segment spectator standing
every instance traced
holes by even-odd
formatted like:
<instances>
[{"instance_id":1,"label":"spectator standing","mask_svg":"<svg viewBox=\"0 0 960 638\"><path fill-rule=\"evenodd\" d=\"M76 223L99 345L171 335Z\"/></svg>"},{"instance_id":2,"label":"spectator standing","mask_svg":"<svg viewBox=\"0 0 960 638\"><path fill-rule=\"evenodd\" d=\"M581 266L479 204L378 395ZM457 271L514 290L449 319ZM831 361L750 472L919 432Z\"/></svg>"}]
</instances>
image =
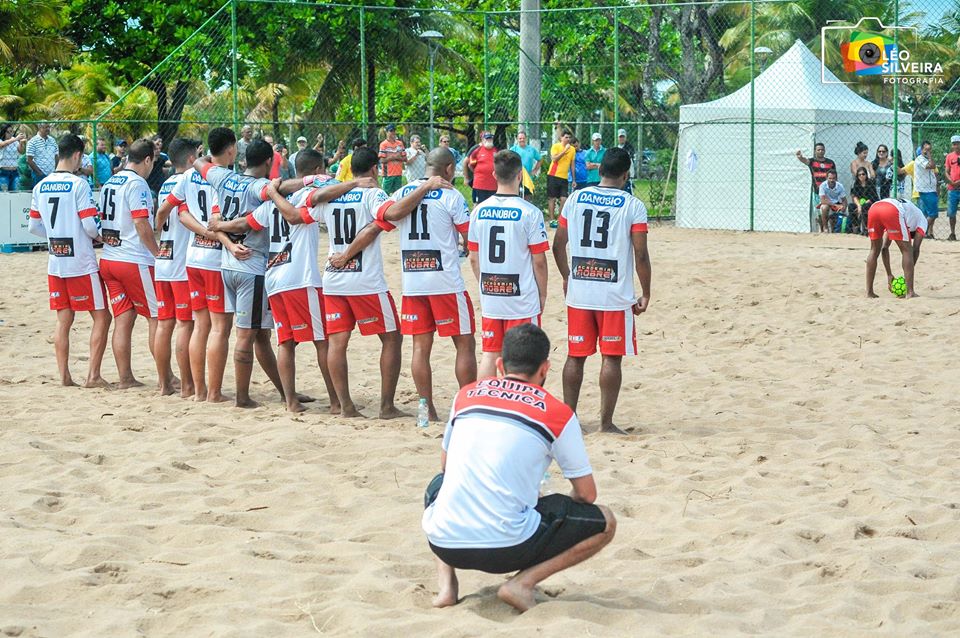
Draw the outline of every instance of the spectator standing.
<instances>
[{"instance_id":1,"label":"spectator standing","mask_svg":"<svg viewBox=\"0 0 960 638\"><path fill-rule=\"evenodd\" d=\"M17 189L19 184L18 161L24 149L26 136L15 132L11 124L4 124L0 129L0 185L6 185L6 189L9 193Z\"/></svg>"},{"instance_id":2,"label":"spectator standing","mask_svg":"<svg viewBox=\"0 0 960 638\"><path fill-rule=\"evenodd\" d=\"M289 162L290 166L295 168L296 164L296 160L298 153L306 149L308 142L307 138L301 135L297 138L296 142L297 146L297 150L289 156Z\"/></svg>"},{"instance_id":3,"label":"spectator standing","mask_svg":"<svg viewBox=\"0 0 960 638\"><path fill-rule=\"evenodd\" d=\"M99 138L97 142L96 151L89 156L89 160L94 167L95 181L96 185L103 185L113 174L110 157L107 153L107 147L106 142L103 138Z\"/></svg>"},{"instance_id":4,"label":"spectator standing","mask_svg":"<svg viewBox=\"0 0 960 638\"><path fill-rule=\"evenodd\" d=\"M618 130L618 147L624 149L630 157L631 161L631 178L635 177L635 167L637 163L636 152L633 146L629 141L627 137L627 133L625 129L622 128Z\"/></svg>"},{"instance_id":5,"label":"spectator standing","mask_svg":"<svg viewBox=\"0 0 960 638\"><path fill-rule=\"evenodd\" d=\"M127 156L127 142L120 138L115 144L115 152L111 159L111 170L114 175L125 168Z\"/></svg>"},{"instance_id":6,"label":"spectator standing","mask_svg":"<svg viewBox=\"0 0 960 638\"><path fill-rule=\"evenodd\" d=\"M820 192L820 186L826 181L828 171L832 170L836 171L836 163L825 156L825 145L821 142L817 142L814 147L814 157L809 159L803 156L802 150L797 150L796 155L797 159L802 163L808 166L811 173L812 185L812 194L815 208L821 207Z\"/></svg>"},{"instance_id":7,"label":"spectator standing","mask_svg":"<svg viewBox=\"0 0 960 638\"><path fill-rule=\"evenodd\" d=\"M950 232L948 240L955 241L956 237L955 229L957 212L960 201L960 135L953 135L951 139L951 152L945 156L944 173L944 179L947 185L947 214L950 226Z\"/></svg>"},{"instance_id":8,"label":"spectator standing","mask_svg":"<svg viewBox=\"0 0 960 638\"><path fill-rule=\"evenodd\" d=\"M450 146L450 139L448 135L442 135L439 141L440 146L446 148L454 155L455 163L458 165L463 158L463 154L458 150Z\"/></svg>"},{"instance_id":9,"label":"spectator standing","mask_svg":"<svg viewBox=\"0 0 960 638\"><path fill-rule=\"evenodd\" d=\"M934 223L939 214L939 206L937 186L938 167L932 158L932 144L926 140L921 143L921 151L915 160L914 173L915 190L919 193L919 206L928 220L929 229L927 235L930 239L934 239Z\"/></svg>"},{"instance_id":10,"label":"spectator standing","mask_svg":"<svg viewBox=\"0 0 960 638\"><path fill-rule=\"evenodd\" d=\"M167 155L162 151L163 139L161 136L157 135L151 138L154 148L153 161L152 168L146 180L149 188L155 199L167 176L164 168L169 159Z\"/></svg>"},{"instance_id":11,"label":"spectator standing","mask_svg":"<svg viewBox=\"0 0 960 638\"><path fill-rule=\"evenodd\" d=\"M851 189L851 201L848 207L850 215L856 214L855 226L860 234L866 234L866 224L868 212L872 204L878 201L876 184L869 176L866 168L860 167L857 171L854 184Z\"/></svg>"},{"instance_id":12,"label":"spectator standing","mask_svg":"<svg viewBox=\"0 0 960 638\"><path fill-rule=\"evenodd\" d=\"M586 152L582 148L578 138L574 137L572 141L575 151L575 156L572 170L570 172L569 180L572 186L572 190L578 190L584 187L587 179L588 173L586 165Z\"/></svg>"},{"instance_id":13,"label":"spectator standing","mask_svg":"<svg viewBox=\"0 0 960 638\"><path fill-rule=\"evenodd\" d=\"M276 179L280 177L283 159L279 150L280 144L274 145L274 138L270 135L264 135L262 139L267 143L268 143L273 151L272 160L269 175L270 180ZM322 144L322 138L318 137L318 144Z\"/></svg>"},{"instance_id":14,"label":"spectator standing","mask_svg":"<svg viewBox=\"0 0 960 638\"><path fill-rule=\"evenodd\" d=\"M591 138L591 148L585 152L585 157L587 173L586 182L581 187L597 186L600 181L599 169L604 157L606 153L606 148L602 146L602 135L598 132L594 132Z\"/></svg>"},{"instance_id":15,"label":"spectator standing","mask_svg":"<svg viewBox=\"0 0 960 638\"><path fill-rule=\"evenodd\" d=\"M407 159L406 150L402 141L397 137L395 124L388 124L385 129L385 139L380 143L379 152L383 190L389 195L397 191L402 185L403 169Z\"/></svg>"},{"instance_id":16,"label":"spectator standing","mask_svg":"<svg viewBox=\"0 0 960 638\"><path fill-rule=\"evenodd\" d=\"M855 182L858 171L862 168L867 171L868 177L872 181L875 177L875 171L873 165L867 158L869 152L867 145L862 142L858 141L855 147L855 158L851 161L850 168L851 176Z\"/></svg>"},{"instance_id":17,"label":"spectator standing","mask_svg":"<svg viewBox=\"0 0 960 638\"><path fill-rule=\"evenodd\" d=\"M353 177L351 165L353 154L356 150L367 146L367 141L362 138L356 138L353 142L351 152L344 157L339 163L339 166L335 178L341 182L351 181Z\"/></svg>"},{"instance_id":18,"label":"spectator standing","mask_svg":"<svg viewBox=\"0 0 960 638\"><path fill-rule=\"evenodd\" d=\"M893 160L886 145L880 144L877 148L875 157L872 162L872 166L874 171L878 200L890 197L894 176Z\"/></svg>"},{"instance_id":19,"label":"spectator standing","mask_svg":"<svg viewBox=\"0 0 960 638\"><path fill-rule=\"evenodd\" d=\"M407 158L405 173L406 177L408 183L421 179L425 176L426 168L426 155L427 151L418 135L412 135L410 138L410 147L406 150Z\"/></svg>"},{"instance_id":20,"label":"spectator standing","mask_svg":"<svg viewBox=\"0 0 960 638\"><path fill-rule=\"evenodd\" d=\"M50 133L51 127L49 123L41 123L38 128L37 134L26 143L26 161L31 169L34 183L38 182L55 170L58 158L58 143Z\"/></svg>"},{"instance_id":21,"label":"spectator standing","mask_svg":"<svg viewBox=\"0 0 960 638\"><path fill-rule=\"evenodd\" d=\"M821 232L831 232L831 228L829 222L831 215L846 211L847 205L847 199L845 187L837 179L837 173L836 169L830 169L825 180L821 185L818 193L820 201L819 205L820 213L820 226Z\"/></svg>"},{"instance_id":22,"label":"spectator standing","mask_svg":"<svg viewBox=\"0 0 960 638\"><path fill-rule=\"evenodd\" d=\"M517 134L516 143L508 149L515 152L521 157L521 162L524 168L533 180L539 175L542 160L540 151L534 147L528 144L528 139L526 133L522 131Z\"/></svg>"},{"instance_id":23,"label":"spectator standing","mask_svg":"<svg viewBox=\"0 0 960 638\"><path fill-rule=\"evenodd\" d=\"M248 125L244 125L241 130L240 139L237 140L237 161L240 167L241 172L246 169L246 150L253 138L253 131L252 127Z\"/></svg>"},{"instance_id":24,"label":"spectator standing","mask_svg":"<svg viewBox=\"0 0 960 638\"><path fill-rule=\"evenodd\" d=\"M482 143L468 155L466 164L468 165L473 176L472 183L472 200L475 205L481 203L497 192L497 183L494 173L494 160L497 150L494 146L494 137L492 133L484 132L482 138Z\"/></svg>"},{"instance_id":25,"label":"spectator standing","mask_svg":"<svg viewBox=\"0 0 960 638\"><path fill-rule=\"evenodd\" d=\"M283 180L291 179L296 177L295 171L292 163L289 159L289 150L283 143L279 143L275 146L275 150L279 153L281 159L280 164L279 177Z\"/></svg>"},{"instance_id":26,"label":"spectator standing","mask_svg":"<svg viewBox=\"0 0 960 638\"><path fill-rule=\"evenodd\" d=\"M562 209L568 196L568 181L576 151L572 144L572 135L569 130L564 130L560 136L559 141L552 145L550 151L551 162L547 178L548 213L547 217L552 220L551 227L556 227L556 218L555 213ZM559 199L559 209L555 208Z\"/></svg>"}]
</instances>

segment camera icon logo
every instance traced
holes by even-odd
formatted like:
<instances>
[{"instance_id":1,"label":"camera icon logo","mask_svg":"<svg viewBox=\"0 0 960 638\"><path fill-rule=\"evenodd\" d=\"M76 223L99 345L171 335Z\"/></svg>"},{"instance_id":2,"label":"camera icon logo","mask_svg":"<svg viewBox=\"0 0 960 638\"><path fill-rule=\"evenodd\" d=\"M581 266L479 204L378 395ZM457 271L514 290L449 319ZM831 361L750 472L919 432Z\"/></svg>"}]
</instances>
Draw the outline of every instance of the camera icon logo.
<instances>
[{"instance_id":1,"label":"camera icon logo","mask_svg":"<svg viewBox=\"0 0 960 638\"><path fill-rule=\"evenodd\" d=\"M851 32L849 41L841 43L840 49L845 71L861 76L876 75L883 75L886 65L895 58L895 51L896 45L893 39L875 33L855 30Z\"/></svg>"}]
</instances>

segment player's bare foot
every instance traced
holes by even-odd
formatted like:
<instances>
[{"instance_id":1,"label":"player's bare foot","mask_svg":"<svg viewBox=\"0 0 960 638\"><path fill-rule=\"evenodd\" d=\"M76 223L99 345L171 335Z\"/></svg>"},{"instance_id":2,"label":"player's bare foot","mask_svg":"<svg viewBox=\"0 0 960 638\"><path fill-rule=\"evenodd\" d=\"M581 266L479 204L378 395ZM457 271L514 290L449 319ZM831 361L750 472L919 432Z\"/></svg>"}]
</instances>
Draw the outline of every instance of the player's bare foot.
<instances>
[{"instance_id":1,"label":"player's bare foot","mask_svg":"<svg viewBox=\"0 0 960 638\"><path fill-rule=\"evenodd\" d=\"M432 422L435 422L440 421L438 414L435 409L432 409L428 410L428 420Z\"/></svg>"},{"instance_id":2,"label":"player's bare foot","mask_svg":"<svg viewBox=\"0 0 960 638\"><path fill-rule=\"evenodd\" d=\"M295 413L301 413L307 410L299 401L292 402L294 403L287 404L286 408L288 412Z\"/></svg>"},{"instance_id":3,"label":"player's bare foot","mask_svg":"<svg viewBox=\"0 0 960 638\"><path fill-rule=\"evenodd\" d=\"M208 393L205 401L212 403L222 403L231 401L233 397L230 397L221 393L214 393L212 394Z\"/></svg>"},{"instance_id":4,"label":"player's bare foot","mask_svg":"<svg viewBox=\"0 0 960 638\"><path fill-rule=\"evenodd\" d=\"M536 605L533 588L518 583L515 579L509 580L500 587L497 594L499 599L515 608L521 612L525 612Z\"/></svg>"},{"instance_id":5,"label":"player's bare foot","mask_svg":"<svg viewBox=\"0 0 960 638\"><path fill-rule=\"evenodd\" d=\"M912 293L908 293L903 297L906 298L915 298L920 296L917 293L913 292Z\"/></svg>"},{"instance_id":6,"label":"player's bare foot","mask_svg":"<svg viewBox=\"0 0 960 638\"><path fill-rule=\"evenodd\" d=\"M412 416L394 407L396 406L391 406L387 407L381 408L378 418L382 420L388 420Z\"/></svg>"},{"instance_id":7,"label":"player's bare foot","mask_svg":"<svg viewBox=\"0 0 960 638\"><path fill-rule=\"evenodd\" d=\"M138 387L142 387L144 384L133 377L128 379L120 380L117 384L117 389L128 389Z\"/></svg>"},{"instance_id":8,"label":"player's bare foot","mask_svg":"<svg viewBox=\"0 0 960 638\"><path fill-rule=\"evenodd\" d=\"M297 393L297 400L302 403L308 403L315 402L316 398L301 393Z\"/></svg>"},{"instance_id":9,"label":"player's bare foot","mask_svg":"<svg viewBox=\"0 0 960 638\"><path fill-rule=\"evenodd\" d=\"M160 385L159 391L160 396L168 396L173 395L176 391L172 384L167 383Z\"/></svg>"},{"instance_id":10,"label":"player's bare foot","mask_svg":"<svg viewBox=\"0 0 960 638\"><path fill-rule=\"evenodd\" d=\"M259 407L259 403L249 398L243 399L238 398L235 402L235 407L239 408L250 409Z\"/></svg>"},{"instance_id":11,"label":"player's bare foot","mask_svg":"<svg viewBox=\"0 0 960 638\"><path fill-rule=\"evenodd\" d=\"M440 608L456 605L458 601L458 579L454 574L451 580L442 584L439 592L432 602L433 607Z\"/></svg>"},{"instance_id":12,"label":"player's bare foot","mask_svg":"<svg viewBox=\"0 0 960 638\"><path fill-rule=\"evenodd\" d=\"M606 424L601 424L601 425L598 431L602 433L621 435L625 435L628 433L611 423Z\"/></svg>"},{"instance_id":13,"label":"player's bare foot","mask_svg":"<svg viewBox=\"0 0 960 638\"><path fill-rule=\"evenodd\" d=\"M875 293L871 291L866 294L867 298L878 298L878 295Z\"/></svg>"},{"instance_id":14,"label":"player's bare foot","mask_svg":"<svg viewBox=\"0 0 960 638\"><path fill-rule=\"evenodd\" d=\"M341 416L348 418L365 418L365 416L359 411L358 406L352 405L347 406L343 406L341 409Z\"/></svg>"},{"instance_id":15,"label":"player's bare foot","mask_svg":"<svg viewBox=\"0 0 960 638\"><path fill-rule=\"evenodd\" d=\"M331 415L339 415L342 413L342 409L339 403L332 403L329 407L328 413Z\"/></svg>"},{"instance_id":16,"label":"player's bare foot","mask_svg":"<svg viewBox=\"0 0 960 638\"><path fill-rule=\"evenodd\" d=\"M77 385L72 379L71 375L67 375L62 377L60 381L62 386L67 387L72 387Z\"/></svg>"},{"instance_id":17,"label":"player's bare foot","mask_svg":"<svg viewBox=\"0 0 960 638\"><path fill-rule=\"evenodd\" d=\"M180 393L182 399L188 400L193 398L195 395L195 390L192 384L191 385L183 386Z\"/></svg>"},{"instance_id":18,"label":"player's bare foot","mask_svg":"<svg viewBox=\"0 0 960 638\"><path fill-rule=\"evenodd\" d=\"M87 379L83 386L85 388L97 388L112 389L112 385L100 376L95 377Z\"/></svg>"}]
</instances>

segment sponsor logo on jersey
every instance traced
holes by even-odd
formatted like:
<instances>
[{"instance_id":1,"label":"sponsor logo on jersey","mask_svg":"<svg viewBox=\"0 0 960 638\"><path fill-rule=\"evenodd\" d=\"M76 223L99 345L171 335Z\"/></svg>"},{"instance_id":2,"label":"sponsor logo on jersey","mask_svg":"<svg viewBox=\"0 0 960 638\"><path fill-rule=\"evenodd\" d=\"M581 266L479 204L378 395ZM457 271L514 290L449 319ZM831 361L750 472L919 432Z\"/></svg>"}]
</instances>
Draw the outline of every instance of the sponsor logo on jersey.
<instances>
[{"instance_id":1,"label":"sponsor logo on jersey","mask_svg":"<svg viewBox=\"0 0 960 638\"><path fill-rule=\"evenodd\" d=\"M185 309L189 307L189 304L175 304L175 308L180 309Z\"/></svg>"},{"instance_id":2,"label":"sponsor logo on jersey","mask_svg":"<svg viewBox=\"0 0 960 638\"><path fill-rule=\"evenodd\" d=\"M111 305L112 304L117 304L124 300L126 297L126 293L122 293L118 295L110 298Z\"/></svg>"},{"instance_id":3,"label":"sponsor logo on jersey","mask_svg":"<svg viewBox=\"0 0 960 638\"><path fill-rule=\"evenodd\" d=\"M493 339L495 336L495 332L493 331L482 331L481 335L483 339Z\"/></svg>"},{"instance_id":4,"label":"sponsor logo on jersey","mask_svg":"<svg viewBox=\"0 0 960 638\"><path fill-rule=\"evenodd\" d=\"M441 255L440 250L401 250L403 272L434 272L443 271Z\"/></svg>"},{"instance_id":5,"label":"sponsor logo on jersey","mask_svg":"<svg viewBox=\"0 0 960 638\"><path fill-rule=\"evenodd\" d=\"M200 292L195 290L190 290L190 295L191 299L199 298L200 296Z\"/></svg>"},{"instance_id":6,"label":"sponsor logo on jersey","mask_svg":"<svg viewBox=\"0 0 960 638\"><path fill-rule=\"evenodd\" d=\"M590 204L597 206L606 207L619 208L623 206L626 201L624 195L610 194L603 194L594 192L587 190L581 190L578 196L577 203Z\"/></svg>"},{"instance_id":7,"label":"sponsor logo on jersey","mask_svg":"<svg viewBox=\"0 0 960 638\"><path fill-rule=\"evenodd\" d=\"M206 295L206 299L209 301L216 301L220 300L220 296L218 295L208 295L210 294Z\"/></svg>"},{"instance_id":8,"label":"sponsor logo on jersey","mask_svg":"<svg viewBox=\"0 0 960 638\"><path fill-rule=\"evenodd\" d=\"M143 304L142 303L135 300L131 300L133 305L138 308L142 308L143 306Z\"/></svg>"},{"instance_id":9,"label":"sponsor logo on jersey","mask_svg":"<svg viewBox=\"0 0 960 638\"><path fill-rule=\"evenodd\" d=\"M61 295L61 293L57 291L52 291L54 292L50 292L50 298L52 299L59 298Z\"/></svg>"},{"instance_id":10,"label":"sponsor logo on jersey","mask_svg":"<svg viewBox=\"0 0 960 638\"><path fill-rule=\"evenodd\" d=\"M166 303L164 300L160 299L158 301L158 308L164 308L166 307Z\"/></svg>"},{"instance_id":11,"label":"sponsor logo on jersey","mask_svg":"<svg viewBox=\"0 0 960 638\"><path fill-rule=\"evenodd\" d=\"M71 296L70 298L72 301L81 302L89 300L90 297L86 295L83 295L79 296Z\"/></svg>"},{"instance_id":12,"label":"sponsor logo on jersey","mask_svg":"<svg viewBox=\"0 0 960 638\"><path fill-rule=\"evenodd\" d=\"M213 239L209 239L200 235L194 235L194 246L198 248L221 250L222 246L219 241Z\"/></svg>"},{"instance_id":13,"label":"sponsor logo on jersey","mask_svg":"<svg viewBox=\"0 0 960 638\"><path fill-rule=\"evenodd\" d=\"M428 192L423 198L425 200L439 200L442 195L442 191L438 189L435 189ZM403 188L401 194L401 198L409 194L418 188L419 184L409 184Z\"/></svg>"},{"instance_id":14,"label":"sponsor logo on jersey","mask_svg":"<svg viewBox=\"0 0 960 638\"><path fill-rule=\"evenodd\" d=\"M571 343L583 343L585 340L584 336L580 335L569 335L567 340Z\"/></svg>"},{"instance_id":15,"label":"sponsor logo on jersey","mask_svg":"<svg viewBox=\"0 0 960 638\"><path fill-rule=\"evenodd\" d=\"M453 319L447 318L445 319L439 319L435 320L435 324L439 326L444 325L452 324L453 323Z\"/></svg>"},{"instance_id":16,"label":"sponsor logo on jersey","mask_svg":"<svg viewBox=\"0 0 960 638\"><path fill-rule=\"evenodd\" d=\"M111 177L106 183L106 185L122 185L126 183L129 178L125 175L118 174Z\"/></svg>"},{"instance_id":17,"label":"sponsor logo on jersey","mask_svg":"<svg viewBox=\"0 0 960 638\"><path fill-rule=\"evenodd\" d=\"M156 255L156 259L165 260L172 260L174 256L174 240L161 240L158 245L158 252Z\"/></svg>"},{"instance_id":18,"label":"sponsor logo on jersey","mask_svg":"<svg viewBox=\"0 0 960 638\"><path fill-rule=\"evenodd\" d=\"M115 229L111 229L103 228L101 231L101 235L104 245L116 248L121 246L122 242L119 231Z\"/></svg>"},{"instance_id":19,"label":"sponsor logo on jersey","mask_svg":"<svg viewBox=\"0 0 960 638\"><path fill-rule=\"evenodd\" d=\"M363 192L360 190L355 189L348 192L336 199L330 203L358 203L362 200Z\"/></svg>"},{"instance_id":20,"label":"sponsor logo on jersey","mask_svg":"<svg viewBox=\"0 0 960 638\"><path fill-rule=\"evenodd\" d=\"M571 275L573 279L587 281L607 283L616 283L618 280L618 262L614 260L581 257L573 256L571 264Z\"/></svg>"},{"instance_id":21,"label":"sponsor logo on jersey","mask_svg":"<svg viewBox=\"0 0 960 638\"><path fill-rule=\"evenodd\" d=\"M283 248L283 249L277 252L270 252L268 258L267 269L288 264L290 263L292 258L291 256L292 244L288 242Z\"/></svg>"},{"instance_id":22,"label":"sponsor logo on jersey","mask_svg":"<svg viewBox=\"0 0 960 638\"><path fill-rule=\"evenodd\" d=\"M326 268L326 272L337 273L358 273L362 272L362 261L363 253L361 252L351 259L341 268L334 268L328 261Z\"/></svg>"},{"instance_id":23,"label":"sponsor logo on jersey","mask_svg":"<svg viewBox=\"0 0 960 638\"><path fill-rule=\"evenodd\" d=\"M600 341L607 342L618 342L622 341L622 337L618 336L603 336Z\"/></svg>"},{"instance_id":24,"label":"sponsor logo on jersey","mask_svg":"<svg viewBox=\"0 0 960 638\"><path fill-rule=\"evenodd\" d=\"M305 323L300 323L302 324L298 324L291 326L291 330L297 331L298 330L303 330L307 328L307 324Z\"/></svg>"},{"instance_id":25,"label":"sponsor logo on jersey","mask_svg":"<svg viewBox=\"0 0 960 638\"><path fill-rule=\"evenodd\" d=\"M401 319L404 321L411 322L415 322L419 320L419 316L416 314L401 314Z\"/></svg>"},{"instance_id":26,"label":"sponsor logo on jersey","mask_svg":"<svg viewBox=\"0 0 960 638\"><path fill-rule=\"evenodd\" d=\"M481 294L490 296L513 297L521 295L519 284L519 274L481 273Z\"/></svg>"},{"instance_id":27,"label":"sponsor logo on jersey","mask_svg":"<svg viewBox=\"0 0 960 638\"><path fill-rule=\"evenodd\" d=\"M380 318L376 317L370 317L366 318L358 319L357 322L358 325L364 325L378 322Z\"/></svg>"},{"instance_id":28,"label":"sponsor logo on jersey","mask_svg":"<svg viewBox=\"0 0 960 638\"><path fill-rule=\"evenodd\" d=\"M195 184L207 186L210 184L205 180L199 172L195 171L191 173L190 181Z\"/></svg>"},{"instance_id":29,"label":"sponsor logo on jersey","mask_svg":"<svg viewBox=\"0 0 960 638\"><path fill-rule=\"evenodd\" d=\"M327 321L334 321L339 320L343 317L341 313L329 313L325 315Z\"/></svg>"},{"instance_id":30,"label":"sponsor logo on jersey","mask_svg":"<svg viewBox=\"0 0 960 638\"><path fill-rule=\"evenodd\" d=\"M74 242L73 238L54 238L52 237L48 239L49 251L50 254L56 257L74 257Z\"/></svg>"},{"instance_id":31,"label":"sponsor logo on jersey","mask_svg":"<svg viewBox=\"0 0 960 638\"><path fill-rule=\"evenodd\" d=\"M509 221L519 221L522 215L522 211L516 208L496 207L489 207L481 208L478 214L478 220Z\"/></svg>"},{"instance_id":32,"label":"sponsor logo on jersey","mask_svg":"<svg viewBox=\"0 0 960 638\"><path fill-rule=\"evenodd\" d=\"M40 193L66 193L71 191L73 187L73 183L66 181L51 181L49 182L45 181L40 184Z\"/></svg>"}]
</instances>

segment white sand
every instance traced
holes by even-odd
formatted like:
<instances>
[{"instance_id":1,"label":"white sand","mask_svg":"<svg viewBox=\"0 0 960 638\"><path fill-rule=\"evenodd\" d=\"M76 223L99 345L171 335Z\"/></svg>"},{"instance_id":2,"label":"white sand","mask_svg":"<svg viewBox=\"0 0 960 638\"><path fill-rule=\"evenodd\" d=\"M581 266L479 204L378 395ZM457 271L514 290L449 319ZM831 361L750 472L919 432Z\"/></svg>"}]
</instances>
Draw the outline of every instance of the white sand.
<instances>
[{"instance_id":1,"label":"white sand","mask_svg":"<svg viewBox=\"0 0 960 638\"><path fill-rule=\"evenodd\" d=\"M620 518L618 537L596 559L546 581L539 606L521 616L494 598L499 576L461 574L462 603L447 611L429 608L435 585L431 556L419 527L423 487L438 468L440 424L418 432L413 417L397 422L324 417L325 395L310 349L300 347L300 387L321 399L303 416L286 416L261 372L255 375L254 398L272 404L249 412L158 397L150 390L108 391L58 387L51 343L54 315L46 309L45 253L0 257L0 409L5 414L0 437L0 636L404 636L485 636L518 635L588 636L777 634L792 635L956 635L960 628L960 459L960 400L956 392L960 245L925 242L915 301L862 297L866 240L861 238L703 232L656 227L651 235L655 298L638 331L641 356L628 362L617 421L639 432L624 439L587 435L601 498ZM376 338L355 338L350 345L354 396L371 414L379 390ZM549 389L558 393L566 332L558 277L553 269L545 328L556 344ZM436 346L435 381L443 414L455 390L451 344ZM587 426L596 426L598 361L590 360L581 411ZM151 385L156 379L139 320L134 352L136 374ZM89 318L81 318L74 331L73 375L84 375ZM408 412L416 410L407 346L399 396ZM117 379L109 348L103 374ZM387 260L396 260L395 238L389 238ZM395 291L400 291L396 268L388 268Z\"/></svg>"}]
</instances>

